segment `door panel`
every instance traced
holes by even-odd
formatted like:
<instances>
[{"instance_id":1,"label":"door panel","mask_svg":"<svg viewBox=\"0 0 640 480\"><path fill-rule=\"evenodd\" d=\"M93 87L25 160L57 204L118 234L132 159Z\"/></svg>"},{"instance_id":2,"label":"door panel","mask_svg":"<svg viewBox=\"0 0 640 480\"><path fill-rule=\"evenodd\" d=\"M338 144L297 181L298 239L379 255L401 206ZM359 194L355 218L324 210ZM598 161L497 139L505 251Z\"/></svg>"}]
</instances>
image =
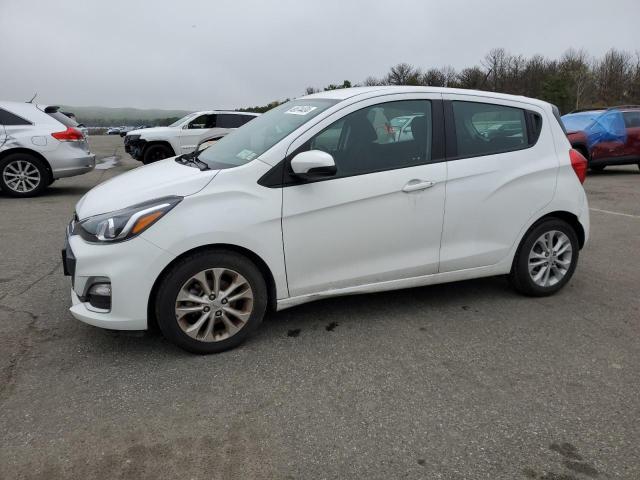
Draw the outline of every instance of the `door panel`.
<instances>
[{"instance_id":1,"label":"door panel","mask_svg":"<svg viewBox=\"0 0 640 480\"><path fill-rule=\"evenodd\" d=\"M516 242L523 227L534 215L552 200L555 189L558 164L548 119L540 108L506 101L498 102L507 107L525 108L540 114L543 119L540 135L535 146L512 151L447 161L447 177L445 215L442 238L440 272L445 272L492 265L504 259ZM492 124L491 115L485 115L486 135L485 141L497 132L503 131L507 136L496 143L507 148L511 145L517 146L517 134L511 133L518 130L516 120L507 120L504 126ZM448 95L444 97L450 100L486 102L486 99L469 96ZM465 126L456 122L455 127L456 133Z\"/></svg>"},{"instance_id":2,"label":"door panel","mask_svg":"<svg viewBox=\"0 0 640 480\"><path fill-rule=\"evenodd\" d=\"M295 296L346 287L436 273L438 269L440 241L444 201L445 162L287 187L283 189L283 235L290 295ZM428 180L435 183L429 188L407 192L402 189L413 180Z\"/></svg>"},{"instance_id":3,"label":"door panel","mask_svg":"<svg viewBox=\"0 0 640 480\"><path fill-rule=\"evenodd\" d=\"M210 137L215 133L216 119L216 114L203 114L190 121L186 128L183 128L180 134L180 141L181 151L177 154L189 153L194 150L200 141Z\"/></svg>"}]
</instances>

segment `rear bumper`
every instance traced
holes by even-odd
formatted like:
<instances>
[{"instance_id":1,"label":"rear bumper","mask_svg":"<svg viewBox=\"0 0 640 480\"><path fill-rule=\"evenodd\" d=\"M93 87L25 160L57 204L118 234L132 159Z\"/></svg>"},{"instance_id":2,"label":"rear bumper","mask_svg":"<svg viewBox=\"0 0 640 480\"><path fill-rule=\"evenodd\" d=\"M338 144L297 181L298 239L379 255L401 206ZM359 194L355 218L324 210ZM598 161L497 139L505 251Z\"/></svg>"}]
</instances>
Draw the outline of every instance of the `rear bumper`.
<instances>
[{"instance_id":1,"label":"rear bumper","mask_svg":"<svg viewBox=\"0 0 640 480\"><path fill-rule=\"evenodd\" d=\"M54 159L50 159L49 161L52 168L53 178L56 179L80 175L89 172L95 168L95 154L90 153L83 156L59 156Z\"/></svg>"},{"instance_id":2,"label":"rear bumper","mask_svg":"<svg viewBox=\"0 0 640 480\"><path fill-rule=\"evenodd\" d=\"M619 165L640 164L640 155L625 155L627 156L611 157L607 158L591 159L589 161L589 167L610 166Z\"/></svg>"}]
</instances>

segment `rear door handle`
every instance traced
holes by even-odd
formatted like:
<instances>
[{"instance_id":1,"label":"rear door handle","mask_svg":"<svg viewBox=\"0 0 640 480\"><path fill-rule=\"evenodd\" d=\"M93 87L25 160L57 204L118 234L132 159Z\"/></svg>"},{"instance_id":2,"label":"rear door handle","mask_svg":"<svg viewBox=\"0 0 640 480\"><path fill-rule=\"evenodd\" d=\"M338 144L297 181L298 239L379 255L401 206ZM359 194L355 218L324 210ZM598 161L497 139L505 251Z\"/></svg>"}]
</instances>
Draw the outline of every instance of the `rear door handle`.
<instances>
[{"instance_id":1,"label":"rear door handle","mask_svg":"<svg viewBox=\"0 0 640 480\"><path fill-rule=\"evenodd\" d=\"M423 190L434 186L436 182L417 179L413 179L408 182L402 189L402 191L407 193L417 191Z\"/></svg>"}]
</instances>

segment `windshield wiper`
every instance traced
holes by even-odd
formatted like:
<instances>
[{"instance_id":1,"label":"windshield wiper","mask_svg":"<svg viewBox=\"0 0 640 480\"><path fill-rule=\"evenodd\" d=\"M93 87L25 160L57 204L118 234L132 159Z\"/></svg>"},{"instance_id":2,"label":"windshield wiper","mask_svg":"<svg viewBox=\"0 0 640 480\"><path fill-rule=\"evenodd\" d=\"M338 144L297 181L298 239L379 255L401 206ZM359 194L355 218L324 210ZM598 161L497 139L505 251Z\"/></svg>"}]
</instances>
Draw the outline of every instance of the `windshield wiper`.
<instances>
[{"instance_id":1,"label":"windshield wiper","mask_svg":"<svg viewBox=\"0 0 640 480\"><path fill-rule=\"evenodd\" d=\"M209 170L209 166L204 162L198 159L197 153L193 152L192 153L180 155L181 156L176 157L175 161L180 164L190 166L194 166L202 171Z\"/></svg>"}]
</instances>

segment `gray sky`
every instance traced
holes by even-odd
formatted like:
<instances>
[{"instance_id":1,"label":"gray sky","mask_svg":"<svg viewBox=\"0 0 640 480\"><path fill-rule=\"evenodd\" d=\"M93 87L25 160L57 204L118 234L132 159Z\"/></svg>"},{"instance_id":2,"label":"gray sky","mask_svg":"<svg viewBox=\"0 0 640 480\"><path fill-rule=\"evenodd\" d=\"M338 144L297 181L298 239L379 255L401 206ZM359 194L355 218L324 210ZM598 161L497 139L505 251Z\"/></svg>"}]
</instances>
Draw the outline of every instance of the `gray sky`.
<instances>
[{"instance_id":1,"label":"gray sky","mask_svg":"<svg viewBox=\"0 0 640 480\"><path fill-rule=\"evenodd\" d=\"M478 63L491 48L502 47L515 54L559 57L568 47L583 48L595 56L613 47L634 52L640 49L640 0L577 0L489 0L481 1L443 0L283 0L279 1L243 0L212 1L165 0L0 0L0 100L27 100L37 90L40 103L58 104L201 109L260 105L276 99L302 95L306 86L320 87L347 79L357 83L370 75L381 76L393 65L404 61L424 68L451 65L458 69Z\"/></svg>"}]
</instances>

